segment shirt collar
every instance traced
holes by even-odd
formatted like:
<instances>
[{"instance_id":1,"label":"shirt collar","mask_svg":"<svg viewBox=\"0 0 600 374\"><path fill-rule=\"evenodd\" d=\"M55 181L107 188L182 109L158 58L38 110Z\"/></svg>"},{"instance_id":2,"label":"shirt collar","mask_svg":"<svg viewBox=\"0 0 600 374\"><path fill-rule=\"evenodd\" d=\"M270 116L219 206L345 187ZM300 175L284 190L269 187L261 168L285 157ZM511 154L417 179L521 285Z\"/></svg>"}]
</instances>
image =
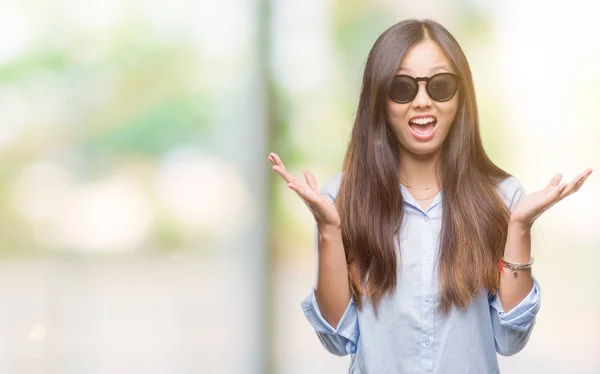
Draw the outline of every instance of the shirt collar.
<instances>
[{"instance_id":1,"label":"shirt collar","mask_svg":"<svg viewBox=\"0 0 600 374\"><path fill-rule=\"evenodd\" d=\"M439 191L437 195L435 196L428 209L427 212L423 211L417 200L412 196L408 190L404 185L400 184L401 188L401 192L405 203L411 205L416 209L426 214L439 204L442 202L443 190Z\"/></svg>"}]
</instances>

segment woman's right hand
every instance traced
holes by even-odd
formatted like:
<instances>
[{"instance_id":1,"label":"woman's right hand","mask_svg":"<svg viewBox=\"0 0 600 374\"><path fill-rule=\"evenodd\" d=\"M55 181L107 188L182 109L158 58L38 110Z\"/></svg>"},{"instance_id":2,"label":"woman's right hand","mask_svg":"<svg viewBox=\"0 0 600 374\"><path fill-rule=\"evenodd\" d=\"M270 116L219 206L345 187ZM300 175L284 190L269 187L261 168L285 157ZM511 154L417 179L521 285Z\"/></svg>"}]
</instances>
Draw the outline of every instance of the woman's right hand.
<instances>
[{"instance_id":1,"label":"woman's right hand","mask_svg":"<svg viewBox=\"0 0 600 374\"><path fill-rule=\"evenodd\" d=\"M318 227L332 227L339 228L341 223L339 214L334 204L329 201L326 197L320 194L317 184L315 176L307 170L303 173L307 184L302 183L287 171L282 161L276 153L270 153L269 157L269 161L273 164L272 169L279 174L286 181L289 188L295 191L297 195L301 198L308 207L315 219Z\"/></svg>"}]
</instances>

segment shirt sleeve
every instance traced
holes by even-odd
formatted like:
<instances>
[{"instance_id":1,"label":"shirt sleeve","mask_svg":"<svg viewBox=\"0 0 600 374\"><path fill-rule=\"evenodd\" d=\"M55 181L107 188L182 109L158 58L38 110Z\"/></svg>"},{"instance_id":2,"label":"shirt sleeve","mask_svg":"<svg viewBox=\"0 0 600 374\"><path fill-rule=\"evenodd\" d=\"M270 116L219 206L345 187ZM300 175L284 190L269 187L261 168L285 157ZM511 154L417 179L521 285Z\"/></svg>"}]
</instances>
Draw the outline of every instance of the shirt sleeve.
<instances>
[{"instance_id":1,"label":"shirt sleeve","mask_svg":"<svg viewBox=\"0 0 600 374\"><path fill-rule=\"evenodd\" d=\"M315 331L323 346L331 353L339 356L343 356L349 354L355 354L359 338L358 312L352 297L335 330L322 316L315 295L314 286L308 296L300 303L305 316ZM341 182L342 173L339 173L322 186L320 193L327 197L331 202L335 202ZM318 232L315 224L314 239L315 261L318 261Z\"/></svg>"},{"instance_id":2,"label":"shirt sleeve","mask_svg":"<svg viewBox=\"0 0 600 374\"><path fill-rule=\"evenodd\" d=\"M305 316L315 331L325 349L331 353L339 356L343 356L349 354L353 354L356 352L359 336L357 309L352 298L337 326L336 330L322 317L315 297L314 288L301 304Z\"/></svg>"},{"instance_id":3,"label":"shirt sleeve","mask_svg":"<svg viewBox=\"0 0 600 374\"><path fill-rule=\"evenodd\" d=\"M505 312L502 306L498 295L489 294L489 301L496 351L503 356L507 356L515 354L522 350L528 341L536 321L536 316L540 308L541 302L541 289L537 279L533 277L534 284L531 290L525 298L517 305L508 312ZM500 187L503 199L512 213L518 202L526 195L522 185L518 179L512 176L501 182Z\"/></svg>"},{"instance_id":4,"label":"shirt sleeve","mask_svg":"<svg viewBox=\"0 0 600 374\"><path fill-rule=\"evenodd\" d=\"M528 341L536 321L536 316L540 308L541 300L541 292L540 285L534 276L534 284L528 295L516 306L509 311L505 312L497 295L490 294L489 298L490 302L490 308L496 351L503 356L509 356L517 353L522 350Z\"/></svg>"}]
</instances>

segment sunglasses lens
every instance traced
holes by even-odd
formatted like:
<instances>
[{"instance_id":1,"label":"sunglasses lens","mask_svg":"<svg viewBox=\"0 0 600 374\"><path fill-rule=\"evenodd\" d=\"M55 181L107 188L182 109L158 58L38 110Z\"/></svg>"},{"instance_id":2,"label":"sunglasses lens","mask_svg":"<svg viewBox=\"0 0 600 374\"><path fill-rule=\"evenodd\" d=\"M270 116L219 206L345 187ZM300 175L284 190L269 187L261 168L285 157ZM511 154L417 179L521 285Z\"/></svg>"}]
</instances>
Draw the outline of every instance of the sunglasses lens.
<instances>
[{"instance_id":1,"label":"sunglasses lens","mask_svg":"<svg viewBox=\"0 0 600 374\"><path fill-rule=\"evenodd\" d=\"M395 76L391 86L390 93L390 98L397 102L404 103L410 102L415 97L418 90L418 86L416 82L413 78L406 76L398 75Z\"/></svg>"},{"instance_id":2,"label":"sunglasses lens","mask_svg":"<svg viewBox=\"0 0 600 374\"><path fill-rule=\"evenodd\" d=\"M456 92L458 87L458 83L454 76L450 74L441 73L435 76L428 82L427 89L428 93L433 100L438 101L446 101L452 98Z\"/></svg>"}]
</instances>

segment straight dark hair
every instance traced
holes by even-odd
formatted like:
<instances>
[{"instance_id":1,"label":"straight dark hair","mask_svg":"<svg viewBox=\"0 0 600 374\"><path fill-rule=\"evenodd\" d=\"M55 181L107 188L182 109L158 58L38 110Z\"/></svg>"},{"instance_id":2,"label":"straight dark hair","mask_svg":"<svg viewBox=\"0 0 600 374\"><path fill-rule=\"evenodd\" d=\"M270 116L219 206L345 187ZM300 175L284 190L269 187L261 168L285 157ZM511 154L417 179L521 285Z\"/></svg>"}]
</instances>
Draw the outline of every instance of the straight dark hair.
<instances>
[{"instance_id":1,"label":"straight dark hair","mask_svg":"<svg viewBox=\"0 0 600 374\"><path fill-rule=\"evenodd\" d=\"M429 20L405 20L389 28L377 40L369 53L364 72L357 111L343 167L344 174L336 201L342 224L342 237L346 255L353 298L358 308L362 310L362 295L369 297L376 313L378 305L383 295L394 290L397 283L397 261L402 261L395 247L395 237L399 234L404 212L404 203L400 188L399 166L400 162L399 143L386 120L386 104L391 83L399 68L403 58L410 48L427 39L431 40L441 47L461 78L458 109L452 126L444 142L440 160L443 186L443 210L439 265L440 295L440 311L445 314L454 306L465 309L482 286L495 293L499 286L499 262L506 242L510 213L496 189L497 183L510 175L493 163L486 154L481 141L475 95L471 72L466 58L456 39L439 23Z\"/></svg>"}]
</instances>

